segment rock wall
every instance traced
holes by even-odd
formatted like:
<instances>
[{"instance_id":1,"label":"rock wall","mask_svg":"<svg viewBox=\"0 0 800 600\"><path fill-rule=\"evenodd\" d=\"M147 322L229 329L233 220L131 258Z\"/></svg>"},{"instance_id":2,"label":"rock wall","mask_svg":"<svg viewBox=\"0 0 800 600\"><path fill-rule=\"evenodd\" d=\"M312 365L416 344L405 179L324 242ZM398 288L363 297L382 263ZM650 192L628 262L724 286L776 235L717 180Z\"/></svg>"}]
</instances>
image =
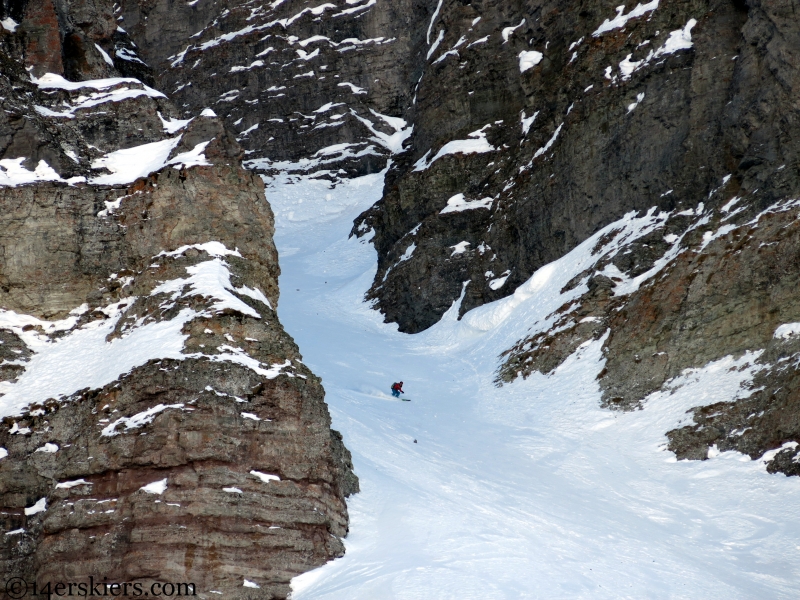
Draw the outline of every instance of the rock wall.
<instances>
[{"instance_id":1,"label":"rock wall","mask_svg":"<svg viewBox=\"0 0 800 600\"><path fill-rule=\"evenodd\" d=\"M0 573L30 582L88 582L90 577L128 584L193 583L199 597L287 598L291 578L343 554L348 525L345 498L359 489L342 436L332 430L320 380L302 362L300 351L277 319L279 265L273 239L274 221L260 178L241 167L243 150L213 111L185 120L165 95L132 78L117 64L134 44L105 47L117 57L108 64L99 49L119 38L110 4L28 4L14 9L23 13L19 26L0 30L3 102L0 120L0 419ZM104 64L99 67L86 56L97 54ZM50 53L45 44L59 44L60 52ZM38 18L55 12L57 20Z\"/></svg>"},{"instance_id":2,"label":"rock wall","mask_svg":"<svg viewBox=\"0 0 800 600\"><path fill-rule=\"evenodd\" d=\"M760 208L799 192L796 168L779 178L773 176L780 165L797 165L797 147L792 141L797 108L791 96L799 77L792 59L798 30L783 3L683 2L660 6L637 17L617 20L621 26L601 31L604 22L614 20L614 5L588 1L564 11L557 3L444 2L432 30L444 32L441 44L430 56L412 112L415 127L408 152L395 160L382 202L364 215L354 232L374 230L381 263L371 293L389 320L398 322L403 331L420 331L435 322L460 294L462 281L471 281L460 310L464 311L510 293L539 267L558 258L604 226L632 210L680 210L704 202L725 176L732 177L728 194L713 197L720 207L738 192ZM485 135L486 144L479 152L447 154L429 163L450 142ZM470 201L486 199L487 208L444 212L450 199L460 194ZM536 57L539 62L521 72L522 56ZM468 250L452 256L455 244L468 241ZM398 262L412 243L417 244L410 259Z\"/></svg>"},{"instance_id":3,"label":"rock wall","mask_svg":"<svg viewBox=\"0 0 800 600\"><path fill-rule=\"evenodd\" d=\"M424 23L430 3L417 0L347 2L343 0L323 3L303 1L274 2L259 6L237 1L220 4L209 2L181 3L126 0L121 3L120 22L141 48L143 59L156 70L157 85L189 113L209 106L223 117L247 152L247 167L267 174L276 170L325 171L330 177L351 176L383 170L388 157L399 150L411 132L401 120L412 100L421 65L407 58L424 51Z\"/></svg>"}]
</instances>

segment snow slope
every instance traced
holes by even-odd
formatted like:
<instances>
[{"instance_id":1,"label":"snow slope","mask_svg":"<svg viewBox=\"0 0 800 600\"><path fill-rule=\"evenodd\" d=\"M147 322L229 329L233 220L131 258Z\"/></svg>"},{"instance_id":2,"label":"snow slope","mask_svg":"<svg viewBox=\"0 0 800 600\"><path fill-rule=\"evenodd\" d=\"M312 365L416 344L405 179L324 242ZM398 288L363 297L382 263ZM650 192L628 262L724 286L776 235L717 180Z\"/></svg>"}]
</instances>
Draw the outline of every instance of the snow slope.
<instances>
[{"instance_id":1,"label":"snow slope","mask_svg":"<svg viewBox=\"0 0 800 600\"><path fill-rule=\"evenodd\" d=\"M506 299L472 312L461 322L455 321L456 305L435 327L413 337L399 333L361 300L374 277L376 257L370 244L347 237L354 217L381 197L382 174L343 182L332 190L328 181L283 175L267 181L267 196L275 212L282 269L280 319L302 348L307 364L323 378L334 427L342 431L363 490L349 501L351 524L345 557L293 580L294 600L581 598L791 598L800 594L800 479L767 474L762 463L729 451L704 462L679 462L666 450L664 433L686 419L686 409L746 394L739 385L753 377L755 355L724 359L673 381L671 392L654 394L641 412L619 413L600 409L596 375L602 367L601 341L584 346L549 377L538 374L499 389L492 384L498 355L544 317L541 306L552 301L554 282L571 277L586 258L586 243L535 276L524 297ZM388 386L402 378L411 403L392 400Z\"/></svg>"},{"instance_id":2,"label":"snow slope","mask_svg":"<svg viewBox=\"0 0 800 600\"><path fill-rule=\"evenodd\" d=\"M155 359L204 358L211 361L239 363L270 379L278 377L291 363L263 365L240 349L225 345L219 348L226 351L215 354L186 354L183 347L188 336L183 331L184 326L196 318L226 309L260 319L259 313L238 298L232 291L251 297L269 306L270 302L260 290L244 286L237 288L232 284L229 266L221 257L228 255L240 256L237 251L228 249L219 241L182 247L172 252L162 252L153 259L179 256L191 248L203 251L213 258L185 268L189 277L164 281L153 289L149 295L166 294L169 298L162 306L175 302L179 297L198 296L207 299L209 306L204 312L184 307L172 320L157 321L140 318L118 338L108 339L114 332L119 321L134 305L136 297L127 298L100 309L108 317L103 320L92 320L78 327L78 318L88 310L87 304L73 310L68 318L61 321L43 321L34 317L0 309L0 325L14 332L34 353L30 360L7 362L26 366L24 371L15 381L0 381L0 419L24 414L30 405L45 402L50 398L67 397L84 388L101 388L133 369ZM67 332L54 341L47 334ZM116 435L112 426L103 431L107 435ZM39 333L30 326L40 326L45 333Z\"/></svg>"}]
</instances>

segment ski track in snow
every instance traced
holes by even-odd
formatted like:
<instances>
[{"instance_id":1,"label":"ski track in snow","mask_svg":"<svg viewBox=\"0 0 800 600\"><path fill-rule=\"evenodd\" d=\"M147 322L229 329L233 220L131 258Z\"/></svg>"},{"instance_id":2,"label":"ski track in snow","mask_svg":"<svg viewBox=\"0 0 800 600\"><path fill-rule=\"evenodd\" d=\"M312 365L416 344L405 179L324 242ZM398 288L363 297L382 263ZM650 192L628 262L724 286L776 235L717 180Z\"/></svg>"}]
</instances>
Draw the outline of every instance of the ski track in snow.
<instances>
[{"instance_id":1,"label":"ski track in snow","mask_svg":"<svg viewBox=\"0 0 800 600\"><path fill-rule=\"evenodd\" d=\"M737 360L727 358L686 374L673 383L674 392L654 393L642 411L621 413L600 409L596 375L602 366L601 341L585 345L550 377L537 374L498 389L492 383L498 355L545 317L557 283L581 269L593 244L591 240L548 268L527 290L528 297L496 302L461 322L455 320L457 303L438 325L419 335L403 335L362 301L377 269L374 249L365 240L347 239L354 218L380 198L384 176L378 174L344 182L332 190L327 181L283 175L267 180L267 196L276 214L276 240L282 260L280 320L302 349L306 363L323 379L335 428L343 433L363 489L348 501L351 523L346 556L293 580L294 600L581 598L790 598L800 592L800 479L767 474L763 464L731 451L704 462L677 461L665 448L665 431L690 421L684 412L691 407L733 398L753 375L752 354ZM394 401L389 394L390 384L402 379L413 402Z\"/></svg>"}]
</instances>

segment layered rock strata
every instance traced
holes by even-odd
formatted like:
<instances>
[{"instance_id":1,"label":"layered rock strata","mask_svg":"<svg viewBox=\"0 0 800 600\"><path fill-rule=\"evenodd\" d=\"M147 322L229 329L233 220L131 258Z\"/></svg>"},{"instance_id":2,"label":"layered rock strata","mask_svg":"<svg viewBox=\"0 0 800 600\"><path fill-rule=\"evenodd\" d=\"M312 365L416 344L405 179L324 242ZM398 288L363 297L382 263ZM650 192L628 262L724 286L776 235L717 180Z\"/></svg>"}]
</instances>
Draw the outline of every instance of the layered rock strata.
<instances>
[{"instance_id":1,"label":"layered rock strata","mask_svg":"<svg viewBox=\"0 0 800 600\"><path fill-rule=\"evenodd\" d=\"M348 521L345 497L359 490L348 452L330 423L321 382L303 363L298 349L277 319L279 271L272 214L259 178L241 167L242 149L212 110L183 121L171 101L117 66L133 56L105 44L126 33L115 29L112 6L56 5L57 22L38 19L48 6L30 4L16 17L6 14L0 37L4 97L0 120L0 515L0 573L32 582L85 582L92 578L122 583L193 583L199 597L287 598L291 578L343 554ZM40 62L43 41L60 44L62 65ZM106 64L100 71L74 58L78 44ZM96 10L108 17L109 27L100 28Z\"/></svg>"}]
</instances>

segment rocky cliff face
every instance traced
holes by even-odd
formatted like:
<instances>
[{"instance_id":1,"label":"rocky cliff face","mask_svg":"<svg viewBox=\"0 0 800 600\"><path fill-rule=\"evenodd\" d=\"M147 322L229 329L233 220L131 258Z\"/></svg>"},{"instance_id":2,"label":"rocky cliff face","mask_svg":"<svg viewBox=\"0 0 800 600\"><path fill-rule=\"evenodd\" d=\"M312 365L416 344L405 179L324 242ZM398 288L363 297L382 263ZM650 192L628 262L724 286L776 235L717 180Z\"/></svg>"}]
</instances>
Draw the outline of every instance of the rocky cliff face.
<instances>
[{"instance_id":1,"label":"rocky cliff face","mask_svg":"<svg viewBox=\"0 0 800 600\"><path fill-rule=\"evenodd\" d=\"M688 368L699 367L730 354L757 353L767 379L794 378L792 334L776 337L777 328L799 320L791 291L797 274L796 245L790 233L796 209L790 204L800 192L797 143L798 28L792 3L778 1L646 3L622 7L593 0L568 6L561 2L430 0L426 2L274 2L263 7L124 3L120 15L163 81L190 111L208 105L218 108L248 150L249 166L266 174L277 168L308 171L330 180L382 167L391 158L383 199L355 222L353 234L372 236L380 261L369 299L404 332L418 332L432 325L460 298L460 313L511 294L539 270L607 227L613 227L598 245L596 263L564 289L565 304L547 331L525 337L501 359L500 382L537 370L548 373L589 338L606 335L607 365L600 378L608 407L632 408ZM798 441L790 392L770 396L770 385L750 398L767 412L732 404L688 429L669 434L680 456L704 457L709 445L740 448L753 456ZM625 218L656 219L638 234L625 229ZM743 433L743 417L762 419ZM192 72L215 73L201 85Z\"/></svg>"},{"instance_id":2,"label":"rocky cliff face","mask_svg":"<svg viewBox=\"0 0 800 600\"><path fill-rule=\"evenodd\" d=\"M247 167L263 173L285 170L324 172L330 177L351 176L382 170L388 157L400 150L411 132L402 118L413 97L420 64L407 58L423 51L425 18L429 3L411 1L387 2L338 0L324 3L303 1L275 2L258 5L245 1L180 3L124 1L120 5L120 21L142 50L143 59L155 69L159 89L165 90L188 114L200 107L210 107L223 116L245 149Z\"/></svg>"},{"instance_id":3,"label":"rocky cliff face","mask_svg":"<svg viewBox=\"0 0 800 600\"><path fill-rule=\"evenodd\" d=\"M241 167L243 150L212 110L185 120L166 96L140 81L153 81L126 33L117 28L112 5L35 2L5 12L0 37L4 112L0 111L0 442L0 573L32 582L81 581L105 576L109 582L194 583L200 597L286 598L291 578L342 554L349 521L344 498L359 489L342 436L332 430L320 380L303 364L299 350L277 320L279 270L272 214L259 178Z\"/></svg>"},{"instance_id":4,"label":"rocky cliff face","mask_svg":"<svg viewBox=\"0 0 800 600\"><path fill-rule=\"evenodd\" d=\"M775 174L779 166L797 164L797 148L791 143L797 70L790 58L798 33L794 21L777 5L714 3L630 6L615 16L614 6L591 2L565 10L557 3L444 3L432 27L443 34L425 69L411 119L415 127L409 149L390 172L383 202L363 216L361 232L374 226L381 262L372 293L388 317L410 333L431 326L460 294L462 282L470 281L461 311L508 294L539 268L561 256L601 228L632 210L681 210L701 203L720 207L738 193L760 208L798 192L796 172ZM708 197L726 176L731 178L725 192ZM398 262L412 243L416 247L410 259ZM456 244L464 242L466 250L453 254ZM462 210L447 210L451 199ZM451 141L464 140L459 150Z\"/></svg>"}]
</instances>

